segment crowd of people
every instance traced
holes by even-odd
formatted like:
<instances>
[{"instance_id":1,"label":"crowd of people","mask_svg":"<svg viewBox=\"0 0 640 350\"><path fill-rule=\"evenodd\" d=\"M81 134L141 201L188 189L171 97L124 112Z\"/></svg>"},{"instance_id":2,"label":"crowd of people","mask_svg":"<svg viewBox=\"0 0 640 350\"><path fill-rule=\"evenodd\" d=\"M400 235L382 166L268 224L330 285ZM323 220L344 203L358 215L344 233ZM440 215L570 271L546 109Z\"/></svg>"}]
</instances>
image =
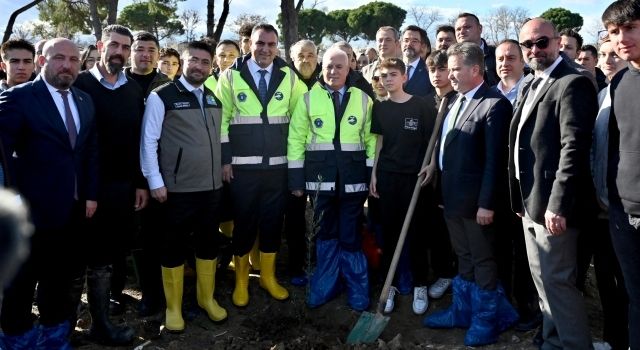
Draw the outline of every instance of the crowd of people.
<instances>
[{"instance_id":1,"label":"crowd of people","mask_svg":"<svg viewBox=\"0 0 640 350\"><path fill-rule=\"evenodd\" d=\"M67 349L85 282L91 319L90 337L99 344L120 345L132 343L136 333L129 325L114 324L108 315L123 309L128 255L136 264L142 296L138 308L140 318L164 312L166 331L182 332L186 326L182 311L185 264L195 270L197 304L214 323L229 317L219 299L229 299L238 308L249 304L249 271L258 271L260 287L277 301L289 298L288 286L309 286L307 306L318 308L346 290L348 306L357 311L368 310L375 277L370 254L363 249L363 232L371 232L383 256L377 273L386 275L418 180L422 188L383 311L393 312L396 294L413 294L413 312L424 317L426 328L467 328L464 345L479 346L497 342L499 334L512 326L518 331L539 330L533 341L542 349L594 349L583 295L588 267L593 262L603 313L603 333L598 335L614 349L640 349L640 260L640 201L638 157L640 125L634 115L640 63L640 0L615 0L602 15L604 30L594 45L585 45L576 30L557 31L553 23L540 17L526 20L518 37L490 45L482 38L482 25L476 14L460 13L453 26L439 26L433 47L424 29L410 24L401 31L385 25L376 32L376 47L357 52L346 42L335 42L320 54L314 42L302 39L290 48L290 64L280 57L278 31L267 23L241 29L239 41L194 40L177 48L161 47L156 36L117 25L105 26L99 41L80 52L74 41L55 37L35 44L19 39L6 41L0 48L4 78L0 83L0 184L15 191L18 197L1 193L2 232L30 232L30 254L13 252L22 259L2 259L1 349ZM232 264L236 283L231 296L215 294L216 270ZM306 271L307 202L313 210L315 267L309 276ZM276 276L276 261L283 235L288 246L287 283L281 284ZM427 313L430 299L439 299L451 288L451 306ZM21 245L3 236L3 250ZM32 314L35 290L39 316L36 324ZM23 202L29 210L30 225L26 223Z\"/></svg>"}]
</instances>

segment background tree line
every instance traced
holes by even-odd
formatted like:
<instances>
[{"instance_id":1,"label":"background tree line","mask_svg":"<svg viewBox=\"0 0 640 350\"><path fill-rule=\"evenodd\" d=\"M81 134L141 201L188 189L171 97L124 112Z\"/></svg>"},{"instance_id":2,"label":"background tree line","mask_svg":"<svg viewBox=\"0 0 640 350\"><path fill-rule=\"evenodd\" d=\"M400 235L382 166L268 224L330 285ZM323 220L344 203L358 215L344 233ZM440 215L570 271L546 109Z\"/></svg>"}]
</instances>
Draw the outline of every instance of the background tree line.
<instances>
[{"instance_id":1,"label":"background tree line","mask_svg":"<svg viewBox=\"0 0 640 350\"><path fill-rule=\"evenodd\" d=\"M237 14L231 23L226 23L230 13L230 0L217 0L221 8L216 18L216 0L207 0L205 19L198 10L178 11L178 5L182 0L141 0L126 6L118 13L118 0L34 0L28 4L14 11L7 26L3 40L8 40L11 35L31 40L59 36L72 38L78 33L95 35L96 40L101 40L101 29L108 24L119 23L132 29L149 31L165 42L171 43L180 37L184 42L207 36L219 41L223 31L236 33L243 24L254 24L268 21L262 14ZM374 1L353 9L328 10L320 7L322 0L316 0L306 4L301 0L281 0L277 24L281 32L280 36L287 55L290 45L300 39L309 39L321 47L324 40L352 42L362 40L375 40L375 34L378 28L385 25L400 28L404 25L415 24L425 29L433 39L437 26L444 24L454 25L455 16L446 19L438 8L415 6L404 9L390 2ZM490 44L506 38L516 38L523 24L531 15L526 8L503 6L478 15L483 25L483 35ZM551 8L540 15L556 23L559 29L568 28L580 29L583 25L583 18L578 14L562 8ZM39 12L39 21L15 26L16 16L35 5ZM202 24L206 25L206 33L198 32Z\"/></svg>"}]
</instances>

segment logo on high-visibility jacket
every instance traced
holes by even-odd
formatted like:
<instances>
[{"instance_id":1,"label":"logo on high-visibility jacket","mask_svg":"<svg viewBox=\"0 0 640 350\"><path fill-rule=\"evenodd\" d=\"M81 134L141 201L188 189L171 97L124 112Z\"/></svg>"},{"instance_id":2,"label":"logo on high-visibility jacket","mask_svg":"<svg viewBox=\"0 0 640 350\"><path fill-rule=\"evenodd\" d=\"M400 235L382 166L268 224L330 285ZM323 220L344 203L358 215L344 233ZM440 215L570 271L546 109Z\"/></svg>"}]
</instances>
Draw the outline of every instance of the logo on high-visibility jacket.
<instances>
[{"instance_id":1,"label":"logo on high-visibility jacket","mask_svg":"<svg viewBox=\"0 0 640 350\"><path fill-rule=\"evenodd\" d=\"M278 92L275 93L274 96L276 100L281 101L283 98L283 93L278 91Z\"/></svg>"},{"instance_id":2,"label":"logo on high-visibility jacket","mask_svg":"<svg viewBox=\"0 0 640 350\"><path fill-rule=\"evenodd\" d=\"M323 126L323 122L321 118L318 118L314 120L314 124L316 128L321 128Z\"/></svg>"},{"instance_id":3,"label":"logo on high-visibility jacket","mask_svg":"<svg viewBox=\"0 0 640 350\"><path fill-rule=\"evenodd\" d=\"M357 118L354 116L349 116L347 120L350 125L355 125L357 122Z\"/></svg>"},{"instance_id":4,"label":"logo on high-visibility jacket","mask_svg":"<svg viewBox=\"0 0 640 350\"><path fill-rule=\"evenodd\" d=\"M246 100L247 96L244 92L240 92L237 96L238 100L241 102L247 101Z\"/></svg>"}]
</instances>

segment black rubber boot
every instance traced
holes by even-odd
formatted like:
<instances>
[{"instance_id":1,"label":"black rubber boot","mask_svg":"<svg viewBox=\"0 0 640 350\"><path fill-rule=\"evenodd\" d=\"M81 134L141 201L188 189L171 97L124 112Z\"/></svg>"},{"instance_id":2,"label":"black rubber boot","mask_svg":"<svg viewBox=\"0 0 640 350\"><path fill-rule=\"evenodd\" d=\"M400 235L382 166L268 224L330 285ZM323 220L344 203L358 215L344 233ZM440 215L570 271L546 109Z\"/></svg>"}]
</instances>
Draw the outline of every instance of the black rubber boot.
<instances>
[{"instance_id":1,"label":"black rubber boot","mask_svg":"<svg viewBox=\"0 0 640 350\"><path fill-rule=\"evenodd\" d=\"M109 300L110 290L111 268L110 266L89 267L87 274L87 295L92 322L90 332L90 337L97 342L107 345L123 345L131 343L135 335L134 331L131 327L114 325L109 318Z\"/></svg>"}]
</instances>

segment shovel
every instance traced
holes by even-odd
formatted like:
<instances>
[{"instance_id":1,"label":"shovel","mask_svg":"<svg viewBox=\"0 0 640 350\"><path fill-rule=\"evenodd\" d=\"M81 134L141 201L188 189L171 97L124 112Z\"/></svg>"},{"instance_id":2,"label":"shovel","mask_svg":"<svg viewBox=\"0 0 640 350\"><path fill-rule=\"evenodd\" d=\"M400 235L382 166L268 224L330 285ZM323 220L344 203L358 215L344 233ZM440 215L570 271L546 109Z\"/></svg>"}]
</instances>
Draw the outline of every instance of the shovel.
<instances>
[{"instance_id":1,"label":"shovel","mask_svg":"<svg viewBox=\"0 0 640 350\"><path fill-rule=\"evenodd\" d=\"M356 324L347 337L347 344L373 343L378 338L385 328L391 317L383 315L384 306L393 280L395 275L396 269L417 202L421 188L421 184L427 174L421 174L416 183L397 243L394 253L378 303L375 314L366 311L362 313ZM433 139L429 144L422 165L421 170L426 167L434 147ZM446 99L441 102L439 115L440 117L443 107L448 105ZM435 130L438 130L442 121L437 119L435 123Z\"/></svg>"}]
</instances>

